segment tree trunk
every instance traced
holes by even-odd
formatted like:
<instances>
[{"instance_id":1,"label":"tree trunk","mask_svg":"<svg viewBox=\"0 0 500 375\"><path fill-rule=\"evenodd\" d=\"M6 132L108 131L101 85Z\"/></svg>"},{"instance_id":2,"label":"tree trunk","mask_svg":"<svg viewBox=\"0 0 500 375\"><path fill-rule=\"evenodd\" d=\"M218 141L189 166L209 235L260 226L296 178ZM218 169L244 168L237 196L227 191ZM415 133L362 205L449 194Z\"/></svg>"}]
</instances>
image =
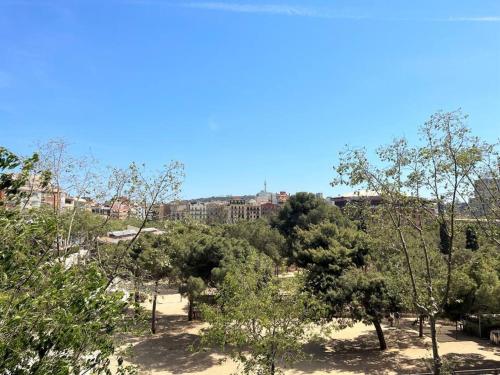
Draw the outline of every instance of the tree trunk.
<instances>
[{"instance_id":1,"label":"tree trunk","mask_svg":"<svg viewBox=\"0 0 500 375\"><path fill-rule=\"evenodd\" d=\"M134 277L134 316L137 318L139 314L140 296L139 290L138 287L137 277Z\"/></svg>"},{"instance_id":2,"label":"tree trunk","mask_svg":"<svg viewBox=\"0 0 500 375\"><path fill-rule=\"evenodd\" d=\"M421 314L418 319L419 319L419 337L422 338L423 336L423 317Z\"/></svg>"},{"instance_id":3,"label":"tree trunk","mask_svg":"<svg viewBox=\"0 0 500 375\"><path fill-rule=\"evenodd\" d=\"M433 357L434 369L434 373L435 375L439 375L441 374L441 370L442 364L440 356L439 357L438 347L436 327L436 319L434 315L430 315L429 318L430 327L432 344Z\"/></svg>"},{"instance_id":4,"label":"tree trunk","mask_svg":"<svg viewBox=\"0 0 500 375\"><path fill-rule=\"evenodd\" d=\"M138 275L138 268L137 263L136 263L134 271L134 317L137 318L139 314L140 297L139 288Z\"/></svg>"},{"instance_id":5,"label":"tree trunk","mask_svg":"<svg viewBox=\"0 0 500 375\"><path fill-rule=\"evenodd\" d=\"M379 339L380 350L386 350L387 348L387 346L382 328L378 319L373 319L372 321L375 327L377 333L378 341Z\"/></svg>"},{"instance_id":6,"label":"tree trunk","mask_svg":"<svg viewBox=\"0 0 500 375\"><path fill-rule=\"evenodd\" d=\"M275 365L274 360L271 364L270 373L272 375L276 374L275 373Z\"/></svg>"},{"instance_id":7,"label":"tree trunk","mask_svg":"<svg viewBox=\"0 0 500 375\"><path fill-rule=\"evenodd\" d=\"M158 286L158 282L156 279L155 283L153 299L152 311L151 324L151 330L152 334L155 334L156 332L156 308L157 302Z\"/></svg>"},{"instance_id":8,"label":"tree trunk","mask_svg":"<svg viewBox=\"0 0 500 375\"><path fill-rule=\"evenodd\" d=\"M192 297L188 297L188 321L192 321L193 319L193 299Z\"/></svg>"}]
</instances>

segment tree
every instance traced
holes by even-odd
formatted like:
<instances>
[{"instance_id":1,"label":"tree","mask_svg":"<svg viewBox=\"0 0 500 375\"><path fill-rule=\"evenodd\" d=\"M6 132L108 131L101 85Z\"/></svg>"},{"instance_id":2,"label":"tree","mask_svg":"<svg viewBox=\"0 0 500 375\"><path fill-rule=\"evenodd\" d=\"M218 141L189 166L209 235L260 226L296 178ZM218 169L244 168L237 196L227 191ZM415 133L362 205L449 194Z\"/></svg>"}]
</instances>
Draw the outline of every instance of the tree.
<instances>
[{"instance_id":1,"label":"tree","mask_svg":"<svg viewBox=\"0 0 500 375\"><path fill-rule=\"evenodd\" d=\"M450 248L450 238L446 224L446 223L442 222L440 223L439 224L439 229L440 245L440 249L443 254L447 254Z\"/></svg>"},{"instance_id":2,"label":"tree","mask_svg":"<svg viewBox=\"0 0 500 375\"><path fill-rule=\"evenodd\" d=\"M146 263L146 257L145 253L151 253L152 249L151 238L145 236L141 236L135 241L130 248L128 254L128 259L124 263L125 267L129 271L133 281L134 301L134 307L136 316L138 316L140 309L141 296L140 295L140 288L146 275L147 266ZM124 243L122 247L126 246Z\"/></svg>"},{"instance_id":3,"label":"tree","mask_svg":"<svg viewBox=\"0 0 500 375\"><path fill-rule=\"evenodd\" d=\"M139 165L132 163L129 168L129 173L114 173L118 176L118 180L122 180L121 175L125 175L125 179L124 185L128 185L129 197L131 201L138 203L138 207L140 219L139 229L134 236L115 257L114 266L111 270L108 276L108 287L112 284L114 279L121 268L128 252L139 237L146 224L150 219L152 215L154 206L159 202L168 200L177 195L179 191L184 177L183 164L177 161L173 161L168 164L164 165L162 169L153 173L147 170L145 164Z\"/></svg>"},{"instance_id":4,"label":"tree","mask_svg":"<svg viewBox=\"0 0 500 375\"><path fill-rule=\"evenodd\" d=\"M287 241L288 252L287 256L291 256L292 245L295 240L295 229L306 229L311 225L318 224L324 221L329 221L341 225L347 220L341 214L338 208L327 204L325 200L311 193L300 192L290 197L276 217L273 218L272 225L280 231Z\"/></svg>"},{"instance_id":5,"label":"tree","mask_svg":"<svg viewBox=\"0 0 500 375\"><path fill-rule=\"evenodd\" d=\"M411 148L405 139L397 139L390 144L377 150L378 162L370 163L364 150L347 150L341 154L339 163L336 167L337 177L332 184L345 184L356 187L360 187L377 192L384 199L380 209L390 225L391 231L397 242L397 246L405 260L406 270L415 308L421 314L429 316L433 354L433 365L435 374L441 374L442 361L439 354L436 333L436 319L449 301L454 266L453 259L457 235L457 220L459 203L463 203L471 189L470 172L478 169L489 147L472 135L465 124L466 118L460 111L445 113L439 112L431 116L421 129L421 144ZM437 228L447 239L440 249L439 242L431 240Z\"/></svg>"},{"instance_id":6,"label":"tree","mask_svg":"<svg viewBox=\"0 0 500 375\"><path fill-rule=\"evenodd\" d=\"M278 269L285 253L285 240L284 238L277 229L273 228L264 220L258 220L256 221L240 221L235 224L225 225L223 228L223 235L227 237L243 239L260 252L266 255L272 259L275 265L276 274L278 273Z\"/></svg>"},{"instance_id":7,"label":"tree","mask_svg":"<svg viewBox=\"0 0 500 375\"><path fill-rule=\"evenodd\" d=\"M203 279L199 277L189 276L185 283L181 285L179 290L181 294L188 297L188 320L191 321L194 319L194 302L197 297L199 297L206 288L206 285Z\"/></svg>"},{"instance_id":8,"label":"tree","mask_svg":"<svg viewBox=\"0 0 500 375\"><path fill-rule=\"evenodd\" d=\"M384 277L381 273L371 270L367 272L357 268L351 268L342 275L338 283L340 304L347 307L348 314L354 321L361 321L366 324L370 323L374 325L379 343L380 350L386 350L387 346L384 333L381 326L381 322L386 313L399 311L399 302L396 296L390 292Z\"/></svg>"},{"instance_id":9,"label":"tree","mask_svg":"<svg viewBox=\"0 0 500 375\"><path fill-rule=\"evenodd\" d=\"M500 308L499 298L500 292L500 259L497 247L493 244L492 246L483 246L479 251L471 252L466 249L461 249L457 250L455 260L457 265L455 269L450 290L450 298L444 309L447 316L454 320L458 320L469 314L488 313L496 313Z\"/></svg>"},{"instance_id":10,"label":"tree","mask_svg":"<svg viewBox=\"0 0 500 375\"><path fill-rule=\"evenodd\" d=\"M338 228L335 224L325 222L312 226L307 230L297 230L298 241L295 245L294 258L296 263L307 270L305 277L305 287L328 307L327 318L335 318L347 317L355 321L360 321L372 323L376 329L381 351L387 348L380 322L386 313L396 306L396 298L391 294L383 276L377 271L369 260L370 245L368 237L364 232L357 230L354 226L342 228Z\"/></svg>"},{"instance_id":11,"label":"tree","mask_svg":"<svg viewBox=\"0 0 500 375\"><path fill-rule=\"evenodd\" d=\"M15 154L4 147L0 147L0 194L0 205L4 206L10 204L17 205L23 199L29 199L29 192L21 192L20 190L30 178L39 160L39 156L36 152L31 156L24 159ZM42 170L40 173L40 186L43 188L49 184L51 177L50 171Z\"/></svg>"},{"instance_id":12,"label":"tree","mask_svg":"<svg viewBox=\"0 0 500 375\"><path fill-rule=\"evenodd\" d=\"M464 201L465 209L465 214L470 218L474 220L476 228L480 231L483 236L500 247L500 226L497 224L500 219L500 152L499 147L500 143L490 144L483 142L477 145L480 156L478 163L474 164L466 176L468 187L467 191L463 192L461 196L471 198Z\"/></svg>"},{"instance_id":13,"label":"tree","mask_svg":"<svg viewBox=\"0 0 500 375\"><path fill-rule=\"evenodd\" d=\"M174 255L181 245L175 235L166 234L158 237L154 240L152 245L144 255L144 265L149 276L154 282L151 318L151 331L154 335L156 332L156 310L159 285L160 281L166 278L173 278L177 270L175 268L173 262Z\"/></svg>"},{"instance_id":14,"label":"tree","mask_svg":"<svg viewBox=\"0 0 500 375\"><path fill-rule=\"evenodd\" d=\"M475 228L473 226L469 225L468 225L465 232L466 240L465 248L468 249L475 251L479 249L479 245Z\"/></svg>"},{"instance_id":15,"label":"tree","mask_svg":"<svg viewBox=\"0 0 500 375\"><path fill-rule=\"evenodd\" d=\"M113 257L100 253L96 238L106 227L108 219L101 223L76 210L70 213L61 212L58 198L62 188L62 175L68 172L65 166L64 148L58 145L49 171L40 168L51 158L39 158L37 154L27 158L22 158L0 147L0 198L7 209L0 207L0 373L33 374L62 373L109 373L110 357L115 351L114 334L132 327L137 322L126 313L128 305L122 292L112 291L111 284L118 273L122 273L125 259L139 262L143 251L132 251L132 259L129 252L132 248L146 222L143 222L138 234L126 245L117 247ZM149 211L156 200L168 193L176 192L179 187L181 166L175 163L156 179L150 176L146 177L137 173L118 175L120 191L126 190L125 186L136 192L147 184ZM41 188L47 188L54 196L52 209L26 209L32 192L25 188L33 178ZM89 255L84 262L72 261L70 251L88 250ZM71 235L76 229L77 237ZM125 369L119 368L120 373L124 373Z\"/></svg>"},{"instance_id":16,"label":"tree","mask_svg":"<svg viewBox=\"0 0 500 375\"><path fill-rule=\"evenodd\" d=\"M190 296L189 303L189 311L192 312L192 308L196 298L200 295L197 287L201 286L200 279L206 287L215 287L223 280L226 272L234 263L244 263L250 258L255 255L256 251L247 241L238 239L222 237L212 229L208 229L208 232L194 232L183 249L183 253L177 257L176 262L179 268L180 275L183 285L180 293ZM190 289L188 283L191 279L191 284L196 287L194 293L189 294ZM200 226L201 230L205 230L209 227ZM193 316L189 314L190 320Z\"/></svg>"},{"instance_id":17,"label":"tree","mask_svg":"<svg viewBox=\"0 0 500 375\"><path fill-rule=\"evenodd\" d=\"M312 310L311 301L308 295L301 291L294 278L284 279L274 278L270 280L261 277L262 273L256 273L250 262L246 265L235 267L228 272L218 290L216 297L216 306L205 305L202 310L203 317L211 325L203 330L201 342L203 346L216 344L228 351L231 357L243 365L242 371L246 374L266 374L273 375L282 371L278 368L302 358L302 346L307 337L306 328L310 321L310 315Z\"/></svg>"},{"instance_id":18,"label":"tree","mask_svg":"<svg viewBox=\"0 0 500 375\"><path fill-rule=\"evenodd\" d=\"M128 320L124 312L127 304L122 301L123 293L106 291L107 278L96 262L90 260L84 264L67 264L60 258L54 245L58 236L57 219L52 211L42 210L27 211L12 206L7 210L0 207L0 373L33 374L80 372L104 373L109 368L109 358L114 352L113 334L124 328ZM0 180L7 195L6 200L14 199L19 189L31 175L36 157L27 158L25 162L3 148L0 152Z\"/></svg>"}]
</instances>

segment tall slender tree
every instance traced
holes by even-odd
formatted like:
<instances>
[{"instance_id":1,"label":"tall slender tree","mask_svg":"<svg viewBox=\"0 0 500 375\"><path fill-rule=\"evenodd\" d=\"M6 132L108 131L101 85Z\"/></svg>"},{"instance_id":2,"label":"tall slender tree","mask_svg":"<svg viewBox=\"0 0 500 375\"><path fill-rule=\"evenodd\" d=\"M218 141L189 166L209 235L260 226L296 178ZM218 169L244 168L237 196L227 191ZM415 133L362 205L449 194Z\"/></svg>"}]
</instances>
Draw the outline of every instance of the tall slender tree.
<instances>
[{"instance_id":1,"label":"tall slender tree","mask_svg":"<svg viewBox=\"0 0 500 375\"><path fill-rule=\"evenodd\" d=\"M442 362L439 353L436 330L436 320L449 299L454 267L453 257L457 243L457 221L459 204L466 200L471 189L471 171L478 169L490 147L472 135L466 124L467 117L460 110L452 112L437 112L420 128L421 144L412 148L405 139L397 139L390 144L377 150L378 161L370 162L365 150L347 150L341 154L340 161L336 168L337 176L333 183L361 187L377 192L384 199L380 208L390 225L392 235L405 260L406 270L415 308L421 314L429 316L433 354L433 365L435 374L441 374ZM447 238L445 246L440 248L435 242L429 239L438 227Z\"/></svg>"}]
</instances>

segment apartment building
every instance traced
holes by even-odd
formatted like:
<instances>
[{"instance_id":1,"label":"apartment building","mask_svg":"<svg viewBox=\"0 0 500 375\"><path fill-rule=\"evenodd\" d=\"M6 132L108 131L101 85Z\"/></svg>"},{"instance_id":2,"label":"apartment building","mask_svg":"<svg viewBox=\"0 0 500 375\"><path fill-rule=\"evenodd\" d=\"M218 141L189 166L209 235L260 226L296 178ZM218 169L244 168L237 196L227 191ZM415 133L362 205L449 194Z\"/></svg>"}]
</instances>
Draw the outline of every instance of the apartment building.
<instances>
[{"instance_id":1,"label":"apartment building","mask_svg":"<svg viewBox=\"0 0 500 375\"><path fill-rule=\"evenodd\" d=\"M118 198L113 201L110 207L110 216L115 219L123 220L128 218L130 215L130 202L127 198L123 197L119 198Z\"/></svg>"},{"instance_id":2,"label":"apartment building","mask_svg":"<svg viewBox=\"0 0 500 375\"><path fill-rule=\"evenodd\" d=\"M189 217L194 220L211 224L220 223L235 223L242 220L256 220L264 216L270 216L279 210L280 206L276 203L277 199L273 199L272 196L277 197L276 194L266 193L264 204L256 199L247 200L239 197L234 197L228 200L217 200L206 202L174 202L167 204L156 205L154 218L160 219L181 220Z\"/></svg>"},{"instance_id":3,"label":"apartment building","mask_svg":"<svg viewBox=\"0 0 500 375\"><path fill-rule=\"evenodd\" d=\"M193 202L189 204L189 215L191 219L203 222L207 222L207 208L204 202Z\"/></svg>"},{"instance_id":4,"label":"apartment building","mask_svg":"<svg viewBox=\"0 0 500 375\"><path fill-rule=\"evenodd\" d=\"M281 205L285 204L288 200L290 196L287 192L283 191L279 191L281 192L277 193L277 203Z\"/></svg>"},{"instance_id":5,"label":"apartment building","mask_svg":"<svg viewBox=\"0 0 500 375\"><path fill-rule=\"evenodd\" d=\"M207 219L207 223L213 224L218 223L226 223L228 219L228 206L227 202L223 201L213 201L205 203L206 209Z\"/></svg>"},{"instance_id":6,"label":"apartment building","mask_svg":"<svg viewBox=\"0 0 500 375\"><path fill-rule=\"evenodd\" d=\"M19 193L17 197L7 198L4 192L2 194L3 199L10 199L5 202L7 207L13 207L18 205L27 209L45 207L49 207L58 211L63 209L65 206L66 194L63 190L50 186L43 186L40 177L36 175L33 175L27 180L25 184L18 189Z\"/></svg>"},{"instance_id":7,"label":"apartment building","mask_svg":"<svg viewBox=\"0 0 500 375\"><path fill-rule=\"evenodd\" d=\"M230 223L234 223L241 220L245 220L246 218L246 202L244 199L240 199L236 198L237 199L232 199L229 201L227 222Z\"/></svg>"},{"instance_id":8,"label":"apartment building","mask_svg":"<svg viewBox=\"0 0 500 375\"><path fill-rule=\"evenodd\" d=\"M246 215L245 219L248 220L256 220L260 218L261 216L261 205L257 204L256 200L251 200L245 205L246 207Z\"/></svg>"},{"instance_id":9,"label":"apartment building","mask_svg":"<svg viewBox=\"0 0 500 375\"><path fill-rule=\"evenodd\" d=\"M111 215L111 207L106 205L93 205L91 208L91 212L94 214L107 217Z\"/></svg>"},{"instance_id":10,"label":"apartment building","mask_svg":"<svg viewBox=\"0 0 500 375\"><path fill-rule=\"evenodd\" d=\"M90 210L91 205L91 201L88 199L82 198L78 198L67 196L66 196L64 205L64 209L69 210L79 209Z\"/></svg>"},{"instance_id":11,"label":"apartment building","mask_svg":"<svg viewBox=\"0 0 500 375\"><path fill-rule=\"evenodd\" d=\"M165 218L167 219L174 220L182 220L190 217L190 202L180 201L180 202L176 202L168 204L166 206L165 214L166 214Z\"/></svg>"},{"instance_id":12,"label":"apartment building","mask_svg":"<svg viewBox=\"0 0 500 375\"><path fill-rule=\"evenodd\" d=\"M469 199L469 205L474 216L486 216L494 214L497 218L498 216L500 204L500 180L496 178L487 177L475 180L473 188L474 190L473 197Z\"/></svg>"}]
</instances>

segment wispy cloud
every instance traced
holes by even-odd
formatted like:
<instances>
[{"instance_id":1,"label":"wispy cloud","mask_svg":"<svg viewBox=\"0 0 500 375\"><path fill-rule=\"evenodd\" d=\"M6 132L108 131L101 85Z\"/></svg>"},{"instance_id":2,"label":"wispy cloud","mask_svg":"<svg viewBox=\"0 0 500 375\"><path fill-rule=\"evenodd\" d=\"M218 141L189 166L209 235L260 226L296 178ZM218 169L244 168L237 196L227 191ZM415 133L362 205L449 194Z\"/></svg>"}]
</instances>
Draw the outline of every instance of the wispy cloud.
<instances>
[{"instance_id":1,"label":"wispy cloud","mask_svg":"<svg viewBox=\"0 0 500 375\"><path fill-rule=\"evenodd\" d=\"M179 4L182 7L220 11L243 13L254 13L289 16L340 19L357 19L368 18L364 15L352 15L339 13L335 13L328 9L282 4L250 4L221 2L188 2Z\"/></svg>"},{"instance_id":2,"label":"wispy cloud","mask_svg":"<svg viewBox=\"0 0 500 375\"><path fill-rule=\"evenodd\" d=\"M477 17L451 17L447 19L446 20L446 21L453 22L500 22L500 16L481 16Z\"/></svg>"},{"instance_id":3,"label":"wispy cloud","mask_svg":"<svg viewBox=\"0 0 500 375\"><path fill-rule=\"evenodd\" d=\"M244 13L258 13L276 15L307 17L339 19L371 19L393 21L418 21L419 19L405 18L395 18L383 16L373 16L365 14L340 13L328 8L323 8L303 6L298 6L287 4L261 4L221 2L186 2L179 5L183 7L220 11ZM439 22L500 22L500 16L455 16L457 17L420 19L421 20Z\"/></svg>"},{"instance_id":4,"label":"wispy cloud","mask_svg":"<svg viewBox=\"0 0 500 375\"><path fill-rule=\"evenodd\" d=\"M421 17L393 17L390 15L372 14L364 13L358 9L345 9L341 10L330 7L319 7L288 4L258 3L246 3L226 1L187 1L177 2L170 0L125 0L125 3L141 5L160 5L225 12L256 14L262 14L283 16L321 18L330 19L363 20L392 21L403 21L446 22L500 22L500 15L468 16Z\"/></svg>"}]
</instances>

